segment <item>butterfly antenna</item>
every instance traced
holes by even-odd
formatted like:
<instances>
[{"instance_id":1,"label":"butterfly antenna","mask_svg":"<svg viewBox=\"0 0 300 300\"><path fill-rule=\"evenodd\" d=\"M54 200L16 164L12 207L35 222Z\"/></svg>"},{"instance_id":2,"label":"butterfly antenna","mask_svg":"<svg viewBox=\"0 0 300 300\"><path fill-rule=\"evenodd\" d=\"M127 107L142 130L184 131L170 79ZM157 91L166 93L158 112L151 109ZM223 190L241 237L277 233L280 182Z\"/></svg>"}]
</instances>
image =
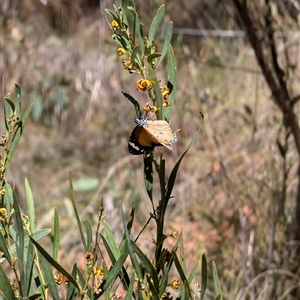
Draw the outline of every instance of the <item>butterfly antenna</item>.
<instances>
[{"instance_id":1,"label":"butterfly antenna","mask_svg":"<svg viewBox=\"0 0 300 300\"><path fill-rule=\"evenodd\" d=\"M142 113L138 102L130 95L125 92L122 92L125 97L134 105L136 112L136 117L137 119L141 119L142 117Z\"/></svg>"}]
</instances>

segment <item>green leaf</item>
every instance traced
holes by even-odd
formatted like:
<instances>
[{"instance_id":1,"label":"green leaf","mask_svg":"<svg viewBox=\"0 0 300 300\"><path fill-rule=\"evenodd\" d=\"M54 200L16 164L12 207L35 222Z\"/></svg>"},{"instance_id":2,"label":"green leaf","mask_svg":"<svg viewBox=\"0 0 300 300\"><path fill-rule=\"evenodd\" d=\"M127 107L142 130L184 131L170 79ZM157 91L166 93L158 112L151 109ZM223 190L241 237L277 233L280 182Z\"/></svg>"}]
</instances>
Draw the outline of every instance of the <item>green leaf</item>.
<instances>
[{"instance_id":1,"label":"green leaf","mask_svg":"<svg viewBox=\"0 0 300 300\"><path fill-rule=\"evenodd\" d=\"M30 104L24 113L22 117L22 119L19 124L12 139L11 145L10 146L10 150L8 154L7 159L6 168L7 168L12 159L13 156L17 148L17 146L22 134L28 118L31 110L32 108L32 104Z\"/></svg>"},{"instance_id":2,"label":"green leaf","mask_svg":"<svg viewBox=\"0 0 300 300\"><path fill-rule=\"evenodd\" d=\"M24 278L25 277L24 264L24 251L25 247L24 238L24 232L23 223L22 219L21 212L15 192L13 192L14 201L13 206L15 211L15 215L17 230L17 234L15 243L18 262L18 266L20 274L20 278ZM22 295L24 295L26 290L25 285L25 281L21 279L21 291Z\"/></svg>"},{"instance_id":3,"label":"green leaf","mask_svg":"<svg viewBox=\"0 0 300 300\"><path fill-rule=\"evenodd\" d=\"M4 257L1 258L0 263L2 263L5 259L5 257L11 266L12 264L11 257L9 251L7 247L6 241L2 233L2 230L0 230L0 251L3 252L4 256Z\"/></svg>"},{"instance_id":4,"label":"green leaf","mask_svg":"<svg viewBox=\"0 0 300 300\"><path fill-rule=\"evenodd\" d=\"M40 256L40 260L44 277L44 278L49 289L51 293L53 299L59 299L59 293L58 295L57 285L55 281L49 261L41 254Z\"/></svg>"},{"instance_id":5,"label":"green leaf","mask_svg":"<svg viewBox=\"0 0 300 300\"><path fill-rule=\"evenodd\" d=\"M150 156L144 156L144 179L146 191L151 201L153 202L152 194L153 182L153 169L152 160Z\"/></svg>"},{"instance_id":6,"label":"green leaf","mask_svg":"<svg viewBox=\"0 0 300 300\"><path fill-rule=\"evenodd\" d=\"M199 261L194 267L192 270L192 271L188 278L188 284L192 284L193 281L195 277L199 267L200 263ZM202 285L201 288L202 290Z\"/></svg>"},{"instance_id":7,"label":"green leaf","mask_svg":"<svg viewBox=\"0 0 300 300\"><path fill-rule=\"evenodd\" d=\"M133 272L131 277L130 280L130 284L129 286L125 297L124 300L130 300L132 299L133 291L135 280L135 273Z\"/></svg>"},{"instance_id":8,"label":"green leaf","mask_svg":"<svg viewBox=\"0 0 300 300\"><path fill-rule=\"evenodd\" d=\"M76 278L80 279L79 280L79 284L82 288L83 289L86 285L87 283L85 277L82 273L80 269L78 268L76 264L75 263L74 268L72 274L72 275L75 279L74 275L76 274ZM86 299L92 299L92 292L89 288L87 291L87 296L88 298ZM76 267L76 271L75 273L75 269Z\"/></svg>"},{"instance_id":9,"label":"green leaf","mask_svg":"<svg viewBox=\"0 0 300 300\"><path fill-rule=\"evenodd\" d=\"M159 108L158 115L158 120L162 120L163 119L162 116L163 104L162 95L160 89L159 82L156 75L155 70L154 70L151 68L149 68L149 74L150 80L152 80L154 82L153 89L155 96L155 101L154 105L158 108Z\"/></svg>"},{"instance_id":10,"label":"green leaf","mask_svg":"<svg viewBox=\"0 0 300 300\"><path fill-rule=\"evenodd\" d=\"M11 285L7 275L5 271L3 270L2 265L1 263L0 266L0 278L1 286L0 291L2 296L3 294L4 298L4 299L8 300L12 299L16 299Z\"/></svg>"},{"instance_id":11,"label":"green leaf","mask_svg":"<svg viewBox=\"0 0 300 300\"><path fill-rule=\"evenodd\" d=\"M46 260L47 261L59 272L61 273L68 278L70 282L72 282L77 289L80 290L80 289L76 281L61 265L49 255L39 243L30 236L30 239L38 250Z\"/></svg>"},{"instance_id":12,"label":"green leaf","mask_svg":"<svg viewBox=\"0 0 300 300\"><path fill-rule=\"evenodd\" d=\"M158 52L153 52L155 53L151 53L149 56L148 54L147 61L151 66L153 63L152 61L157 58L160 57L161 57L162 54Z\"/></svg>"},{"instance_id":13,"label":"green leaf","mask_svg":"<svg viewBox=\"0 0 300 300\"><path fill-rule=\"evenodd\" d=\"M207 286L207 263L205 254L203 252L202 256L202 260L201 275L201 289L200 300L203 300L205 295L205 293Z\"/></svg>"},{"instance_id":14,"label":"green leaf","mask_svg":"<svg viewBox=\"0 0 300 300\"><path fill-rule=\"evenodd\" d=\"M131 19L133 23L132 28L132 32L133 44L135 44L135 34L137 37L139 42L140 52L141 57L145 56L144 55L144 48L145 50L144 40L142 32L142 24L140 23L138 15L134 7L132 6L128 6L127 9L132 12L132 17L129 19Z\"/></svg>"},{"instance_id":15,"label":"green leaf","mask_svg":"<svg viewBox=\"0 0 300 300\"><path fill-rule=\"evenodd\" d=\"M201 126L200 126L198 130L184 152L182 154L176 163L173 169L172 170L168 181L166 193L166 201L168 201L170 199L171 195L173 189L177 174L179 168L182 161L184 157L190 149L195 142L200 132L201 128ZM202 125L204 117L202 113L200 111L201 119L201 124Z\"/></svg>"},{"instance_id":16,"label":"green leaf","mask_svg":"<svg viewBox=\"0 0 300 300\"><path fill-rule=\"evenodd\" d=\"M151 294L151 299L156 300L160 300L160 298L157 291L152 282L152 277L151 279L148 275L147 277L147 280Z\"/></svg>"},{"instance_id":17,"label":"green leaf","mask_svg":"<svg viewBox=\"0 0 300 300\"><path fill-rule=\"evenodd\" d=\"M13 115L15 110L15 106L13 102L9 97L8 95L4 97L4 110L5 126L7 131L9 131L8 117L9 118L13 117Z\"/></svg>"},{"instance_id":18,"label":"green leaf","mask_svg":"<svg viewBox=\"0 0 300 300\"><path fill-rule=\"evenodd\" d=\"M175 264L177 270L180 276L182 281L182 285L180 295L182 296L181 299L192 299L192 297L188 282L188 281L180 263L176 254L175 251L172 251L171 254Z\"/></svg>"},{"instance_id":19,"label":"green leaf","mask_svg":"<svg viewBox=\"0 0 300 300\"><path fill-rule=\"evenodd\" d=\"M134 252L132 247L129 232L127 227L123 210L121 209L122 218L125 235L127 243L128 252L132 263L133 268L139 279L142 280L143 278L141 270L141 268Z\"/></svg>"},{"instance_id":20,"label":"green leaf","mask_svg":"<svg viewBox=\"0 0 300 300\"><path fill-rule=\"evenodd\" d=\"M160 286L159 291L159 296L160 298L164 295L163 294L165 291L168 284L168 282L170 270L173 264L173 261L172 256L171 258L167 264L167 265L163 273L163 277L162 277Z\"/></svg>"},{"instance_id":21,"label":"green leaf","mask_svg":"<svg viewBox=\"0 0 300 300\"><path fill-rule=\"evenodd\" d=\"M21 107L21 89L20 87L16 82L15 87L15 92L16 100L15 115L18 115L20 111Z\"/></svg>"},{"instance_id":22,"label":"green leaf","mask_svg":"<svg viewBox=\"0 0 300 300\"><path fill-rule=\"evenodd\" d=\"M32 191L29 184L28 180L25 177L25 185L26 197L27 201L28 213L30 229L31 233L34 233L35 231L35 212L33 196Z\"/></svg>"},{"instance_id":23,"label":"green leaf","mask_svg":"<svg viewBox=\"0 0 300 300\"><path fill-rule=\"evenodd\" d=\"M59 248L60 242L60 229L59 218L57 210L57 208L55 208L54 213L54 222L53 239L53 259L57 260Z\"/></svg>"},{"instance_id":24,"label":"green leaf","mask_svg":"<svg viewBox=\"0 0 300 300\"><path fill-rule=\"evenodd\" d=\"M84 227L85 226L87 238L86 237L87 243L87 252L92 252L92 229L90 223L86 220L84 220L83 223Z\"/></svg>"},{"instance_id":25,"label":"green leaf","mask_svg":"<svg viewBox=\"0 0 300 300\"><path fill-rule=\"evenodd\" d=\"M126 250L127 251L123 251L120 256L116 263L114 264L108 273L109 274L105 274L102 282L100 286L99 285L99 290L102 291L98 294L94 294L94 298L98 299L104 292L105 290L109 288L111 284L120 273L122 269L126 259L128 255L128 251Z\"/></svg>"},{"instance_id":26,"label":"green leaf","mask_svg":"<svg viewBox=\"0 0 300 300\"><path fill-rule=\"evenodd\" d=\"M120 6L121 8L122 1L124 0L116 0L115 4L116 2L116 8L117 10Z\"/></svg>"},{"instance_id":27,"label":"green leaf","mask_svg":"<svg viewBox=\"0 0 300 300\"><path fill-rule=\"evenodd\" d=\"M66 300L72 300L76 298L76 294L77 290L73 284L69 282L68 287ZM75 263L72 270L72 277L75 278L77 277L78 271L77 264Z\"/></svg>"},{"instance_id":28,"label":"green leaf","mask_svg":"<svg viewBox=\"0 0 300 300\"><path fill-rule=\"evenodd\" d=\"M168 50L167 70L168 74L168 83L167 85L170 90L170 93L168 98L168 102L170 106L163 109L163 119L170 120L171 114L172 109L176 93L177 87L177 73L176 60L172 46L170 45L169 49Z\"/></svg>"},{"instance_id":29,"label":"green leaf","mask_svg":"<svg viewBox=\"0 0 300 300\"><path fill-rule=\"evenodd\" d=\"M114 33L112 36L113 40L115 40L120 46L121 47L127 50L132 48L131 47L131 46L128 40L119 34L118 33Z\"/></svg>"},{"instance_id":30,"label":"green leaf","mask_svg":"<svg viewBox=\"0 0 300 300\"><path fill-rule=\"evenodd\" d=\"M134 241L131 241L131 244L134 251L136 253L140 260L140 264L145 268L153 281L153 282L155 289L158 289L159 285L159 281L158 278L157 273L152 263L139 247L138 247Z\"/></svg>"},{"instance_id":31,"label":"green leaf","mask_svg":"<svg viewBox=\"0 0 300 300\"><path fill-rule=\"evenodd\" d=\"M105 12L109 15L115 20L117 21L119 19L117 15L115 15L115 13L109 9L104 9Z\"/></svg>"},{"instance_id":32,"label":"green leaf","mask_svg":"<svg viewBox=\"0 0 300 300\"><path fill-rule=\"evenodd\" d=\"M69 183L70 193L70 197L74 212L77 223L77 226L79 230L81 238L85 251L87 251L87 246L86 241L84 236L82 227L79 216L77 208L75 195L72 180L72 173L70 170L69 175Z\"/></svg>"},{"instance_id":33,"label":"green leaf","mask_svg":"<svg viewBox=\"0 0 300 300\"><path fill-rule=\"evenodd\" d=\"M33 270L35 266L34 261L35 257L35 253L33 243L31 242L28 243L28 248L26 260L25 273L25 278L24 278L26 290L26 295L32 294L33 290L32 282L33 278Z\"/></svg>"},{"instance_id":34,"label":"green leaf","mask_svg":"<svg viewBox=\"0 0 300 300\"><path fill-rule=\"evenodd\" d=\"M212 265L212 269L213 281L214 285L215 293L220 300L223 300L221 288L218 276L217 269L215 262L213 262Z\"/></svg>"},{"instance_id":35,"label":"green leaf","mask_svg":"<svg viewBox=\"0 0 300 300\"><path fill-rule=\"evenodd\" d=\"M37 241L39 240L50 233L52 231L49 229L43 229L38 231L37 231L32 234L31 236ZM29 236L25 236L24 243L24 248L25 250L28 246L29 240ZM11 253L15 253L16 251L16 244L13 244L10 249ZM13 237L13 240L17 239L15 238L17 237ZM11 232L10 233L11 235Z\"/></svg>"},{"instance_id":36,"label":"green leaf","mask_svg":"<svg viewBox=\"0 0 300 300\"><path fill-rule=\"evenodd\" d=\"M103 242L105 248L107 252L112 263L113 264L115 264L123 252L127 251L126 242L125 240L122 241L120 247L120 251L118 248L117 250L119 254L118 256L115 256L114 246L112 248L110 242L112 241L108 242L108 240L102 235L101 235ZM121 273L120 277L124 287L128 287L129 285L129 277L125 267L123 267ZM114 240L113 245L115 242Z\"/></svg>"},{"instance_id":37,"label":"green leaf","mask_svg":"<svg viewBox=\"0 0 300 300\"><path fill-rule=\"evenodd\" d=\"M111 230L106 222L107 221L103 221L103 225L105 234L105 241L107 241L107 246L108 244L109 249L112 253L115 260L117 260L120 256L120 252L115 240L114 236ZM103 235L102 238L104 238Z\"/></svg>"},{"instance_id":38,"label":"green leaf","mask_svg":"<svg viewBox=\"0 0 300 300\"><path fill-rule=\"evenodd\" d=\"M161 22L163 19L165 11L165 6L163 3L159 8L151 24L149 31L148 39L150 43L151 42L154 41L155 35L157 30L161 23Z\"/></svg>"},{"instance_id":39,"label":"green leaf","mask_svg":"<svg viewBox=\"0 0 300 300\"><path fill-rule=\"evenodd\" d=\"M170 21L167 25L165 37L164 46L163 45L162 55L159 60L157 66L161 63L167 53L168 50L171 42L173 29L173 22Z\"/></svg>"},{"instance_id":40,"label":"green leaf","mask_svg":"<svg viewBox=\"0 0 300 300\"><path fill-rule=\"evenodd\" d=\"M135 211L135 206L133 206L131 211L129 220L126 226L127 229L130 235L131 232L134 219Z\"/></svg>"},{"instance_id":41,"label":"green leaf","mask_svg":"<svg viewBox=\"0 0 300 300\"><path fill-rule=\"evenodd\" d=\"M135 46L132 52L131 57L131 59L130 57L132 63L137 67L139 66L140 62L139 56L138 52L139 48L138 46Z\"/></svg>"}]
</instances>

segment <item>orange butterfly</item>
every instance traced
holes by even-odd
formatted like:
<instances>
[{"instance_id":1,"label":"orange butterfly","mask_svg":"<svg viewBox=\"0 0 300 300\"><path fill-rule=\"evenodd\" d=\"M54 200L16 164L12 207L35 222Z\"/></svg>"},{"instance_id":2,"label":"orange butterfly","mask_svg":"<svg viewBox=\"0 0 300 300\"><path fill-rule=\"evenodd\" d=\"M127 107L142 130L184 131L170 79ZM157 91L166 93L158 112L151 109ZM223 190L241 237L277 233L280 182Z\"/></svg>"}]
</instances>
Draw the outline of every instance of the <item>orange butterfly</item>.
<instances>
[{"instance_id":1,"label":"orange butterfly","mask_svg":"<svg viewBox=\"0 0 300 300\"><path fill-rule=\"evenodd\" d=\"M137 125L133 130L130 136L128 143L128 148L129 152L133 155L140 155L147 151L151 151L157 146L163 146L173 151L172 144L177 141L177 137L175 132L173 132L168 122L163 120L154 120L154 121L146 119L136 119L135 122Z\"/></svg>"}]
</instances>

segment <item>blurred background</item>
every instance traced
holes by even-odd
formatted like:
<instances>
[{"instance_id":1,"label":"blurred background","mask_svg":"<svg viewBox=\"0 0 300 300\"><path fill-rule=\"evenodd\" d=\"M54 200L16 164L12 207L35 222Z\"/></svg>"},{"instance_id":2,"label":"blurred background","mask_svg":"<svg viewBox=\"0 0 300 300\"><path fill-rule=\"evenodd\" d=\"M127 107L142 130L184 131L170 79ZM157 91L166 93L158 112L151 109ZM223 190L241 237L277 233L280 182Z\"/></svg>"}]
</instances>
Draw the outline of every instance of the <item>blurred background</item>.
<instances>
[{"instance_id":1,"label":"blurred background","mask_svg":"<svg viewBox=\"0 0 300 300\"><path fill-rule=\"evenodd\" d=\"M166 222L166 232L183 231L186 253L190 270L205 251L210 265L213 259L217 264L225 299L240 299L242 290L249 287L254 299L277 299L289 287L300 282L298 276L293 278L285 273L292 248L285 237L294 216L297 179L298 156L292 138L288 139L283 127L282 114L272 100L272 96L258 65L253 51L236 17L236 13L231 1L203 0L180 1L172 0L135 0L136 7L146 32L157 10L162 3L166 3L166 13L161 31L157 38L157 49L162 50L165 27L170 19L175 24L172 43L177 61L178 75L178 88L172 112L172 129L182 129L172 153L166 150L167 169L170 170L201 124L198 111L204 113L204 123L198 139L183 161L176 183ZM136 235L149 217L151 206L144 188L142 162L142 157L129 155L127 148L128 138L134 126L135 111L121 91L131 94L142 103L147 101L146 95L136 92L135 83L140 77L124 70L115 44L111 38L112 33L103 18L105 8L113 9L113 1L85 0L2 0L0 6L0 70L2 95L14 91L14 82L22 87L23 108L34 102L33 110L8 174L8 181L15 186L26 210L24 178L28 178L33 191L37 212L36 218L38 228L52 227L54 207L58 207L61 218L62 243L71 263L77 251L82 251L69 196L68 176L71 169L81 217L97 221L100 199L104 199L106 219L118 237L122 232L120 205L128 213L135 204L137 213L134 227ZM293 77L290 83L296 94L300 94L300 46L299 31L293 31L278 42L279 55L284 55L287 47L291 56ZM277 219L276 204L281 196L283 182L287 183L283 218ZM286 8L290 19L300 17L299 1L282 1L296 5ZM152 242L154 225L150 224L140 239L147 248ZM282 30L292 29L277 10ZM288 156L283 157L279 144L289 146ZM158 75L164 83L167 77L162 67ZM6 132L1 115L0 133ZM299 103L295 107L299 117ZM293 270L299 270L296 262Z\"/></svg>"}]
</instances>

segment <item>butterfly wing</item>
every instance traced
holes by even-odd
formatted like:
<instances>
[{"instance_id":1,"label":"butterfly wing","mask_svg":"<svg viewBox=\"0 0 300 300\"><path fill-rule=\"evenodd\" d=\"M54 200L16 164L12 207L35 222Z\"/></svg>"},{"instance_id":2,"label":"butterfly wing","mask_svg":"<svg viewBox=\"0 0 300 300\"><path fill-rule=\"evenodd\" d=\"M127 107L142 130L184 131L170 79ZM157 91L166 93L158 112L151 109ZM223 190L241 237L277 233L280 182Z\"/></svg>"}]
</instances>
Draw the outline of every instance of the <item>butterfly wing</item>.
<instances>
[{"instance_id":1,"label":"butterfly wing","mask_svg":"<svg viewBox=\"0 0 300 300\"><path fill-rule=\"evenodd\" d=\"M173 150L172 144L177 141L177 139L176 135L172 130L168 122L163 120L157 120L153 121L149 120L147 126L143 126L143 127L147 132L150 136L153 144L157 145L161 145L171 150Z\"/></svg>"},{"instance_id":2,"label":"butterfly wing","mask_svg":"<svg viewBox=\"0 0 300 300\"><path fill-rule=\"evenodd\" d=\"M159 142L155 142L151 136L152 135L149 135L144 127L145 126L141 126L137 125L133 130L129 138L128 144L128 148L129 152L133 155L142 155L145 151L149 151L154 149L154 147L160 145L160 143Z\"/></svg>"}]
</instances>

